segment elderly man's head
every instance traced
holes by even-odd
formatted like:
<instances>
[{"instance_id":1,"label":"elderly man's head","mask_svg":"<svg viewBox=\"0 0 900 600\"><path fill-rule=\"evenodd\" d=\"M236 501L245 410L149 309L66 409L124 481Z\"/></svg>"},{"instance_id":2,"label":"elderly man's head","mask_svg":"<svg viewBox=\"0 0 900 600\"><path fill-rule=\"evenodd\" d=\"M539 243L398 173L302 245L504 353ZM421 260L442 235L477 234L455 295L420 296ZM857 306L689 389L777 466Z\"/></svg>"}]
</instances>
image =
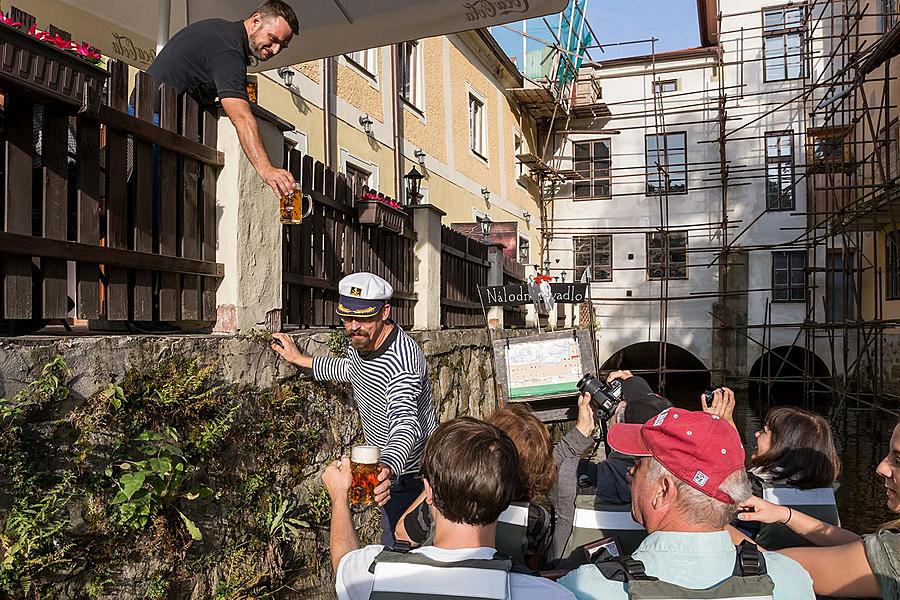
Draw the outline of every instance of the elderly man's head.
<instances>
[{"instance_id":1,"label":"elderly man's head","mask_svg":"<svg viewBox=\"0 0 900 600\"><path fill-rule=\"evenodd\" d=\"M744 466L744 451L737 433L731 425L709 414L672 408L661 413L643 425L616 424L610 431L609 442L612 449L638 457L630 473L633 517L649 531L705 531L720 530L733 519L738 505L750 496L751 490Z\"/></svg>"}]
</instances>

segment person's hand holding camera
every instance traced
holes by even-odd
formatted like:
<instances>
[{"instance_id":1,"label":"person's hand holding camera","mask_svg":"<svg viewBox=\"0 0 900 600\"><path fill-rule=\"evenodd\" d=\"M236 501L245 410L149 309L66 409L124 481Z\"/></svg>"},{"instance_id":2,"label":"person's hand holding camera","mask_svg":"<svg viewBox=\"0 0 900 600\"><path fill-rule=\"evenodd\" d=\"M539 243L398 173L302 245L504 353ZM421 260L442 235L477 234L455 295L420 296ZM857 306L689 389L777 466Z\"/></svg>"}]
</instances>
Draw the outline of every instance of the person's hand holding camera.
<instances>
[{"instance_id":1,"label":"person's hand holding camera","mask_svg":"<svg viewBox=\"0 0 900 600\"><path fill-rule=\"evenodd\" d=\"M726 387L719 387L712 391L708 391L701 395L701 407L704 412L714 415L728 422L737 429L733 418L733 414L735 406L735 399L733 391Z\"/></svg>"},{"instance_id":2,"label":"person's hand holding camera","mask_svg":"<svg viewBox=\"0 0 900 600\"><path fill-rule=\"evenodd\" d=\"M618 370L613 372L608 375L606 380L608 384L617 379L624 381L634 376L630 370Z\"/></svg>"},{"instance_id":3,"label":"person's hand holding camera","mask_svg":"<svg viewBox=\"0 0 900 600\"><path fill-rule=\"evenodd\" d=\"M578 399L578 410L575 428L586 437L591 437L595 427L595 415L594 410L591 404L592 399L590 393L581 393Z\"/></svg>"}]
</instances>

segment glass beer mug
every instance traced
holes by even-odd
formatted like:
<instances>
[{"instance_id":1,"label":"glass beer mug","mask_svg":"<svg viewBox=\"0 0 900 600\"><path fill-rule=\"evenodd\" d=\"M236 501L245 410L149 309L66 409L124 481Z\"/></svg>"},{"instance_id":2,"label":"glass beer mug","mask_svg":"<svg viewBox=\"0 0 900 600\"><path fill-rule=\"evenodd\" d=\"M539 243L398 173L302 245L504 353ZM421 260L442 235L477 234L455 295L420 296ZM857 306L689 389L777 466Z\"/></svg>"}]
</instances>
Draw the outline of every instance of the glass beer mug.
<instances>
[{"instance_id":1,"label":"glass beer mug","mask_svg":"<svg viewBox=\"0 0 900 600\"><path fill-rule=\"evenodd\" d=\"M295 225L302 224L302 220L310 215L313 209L313 204L311 196L303 194L299 184L295 183L291 194L281 197L280 202L280 219L282 224L287 225ZM303 203L307 204L306 210L303 209Z\"/></svg>"},{"instance_id":2,"label":"glass beer mug","mask_svg":"<svg viewBox=\"0 0 900 600\"><path fill-rule=\"evenodd\" d=\"M381 470L380 459L380 448L376 446L361 445L352 447L351 452L351 462L352 484L350 490L350 503L357 505L375 505L375 488L379 485L378 476Z\"/></svg>"}]
</instances>

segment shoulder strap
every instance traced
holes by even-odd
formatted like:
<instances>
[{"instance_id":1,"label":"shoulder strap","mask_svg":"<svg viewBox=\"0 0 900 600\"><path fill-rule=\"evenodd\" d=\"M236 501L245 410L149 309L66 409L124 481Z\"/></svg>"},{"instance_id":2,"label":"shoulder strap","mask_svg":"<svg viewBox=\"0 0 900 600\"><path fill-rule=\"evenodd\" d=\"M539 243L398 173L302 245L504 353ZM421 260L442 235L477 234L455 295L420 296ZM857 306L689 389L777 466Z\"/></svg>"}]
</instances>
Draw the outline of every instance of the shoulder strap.
<instances>
[{"instance_id":1,"label":"shoulder strap","mask_svg":"<svg viewBox=\"0 0 900 600\"><path fill-rule=\"evenodd\" d=\"M377 563L404 563L443 568L465 567L486 569L509 572L512 570L512 560L498 552L490 559L469 559L453 562L436 561L421 553L413 553L399 549L385 549L377 555L369 567L368 571L374 575Z\"/></svg>"},{"instance_id":2,"label":"shoulder strap","mask_svg":"<svg viewBox=\"0 0 900 600\"><path fill-rule=\"evenodd\" d=\"M740 545L736 546L736 560L733 575L740 577L759 576L768 574L764 556L757 546L748 540L744 540Z\"/></svg>"},{"instance_id":3,"label":"shoulder strap","mask_svg":"<svg viewBox=\"0 0 900 600\"><path fill-rule=\"evenodd\" d=\"M639 560L635 559L631 556L617 557L612 556L606 548L602 548L594 562L594 564L605 578L609 580L622 582L639 581L658 581L658 578L646 574L644 564Z\"/></svg>"}]
</instances>

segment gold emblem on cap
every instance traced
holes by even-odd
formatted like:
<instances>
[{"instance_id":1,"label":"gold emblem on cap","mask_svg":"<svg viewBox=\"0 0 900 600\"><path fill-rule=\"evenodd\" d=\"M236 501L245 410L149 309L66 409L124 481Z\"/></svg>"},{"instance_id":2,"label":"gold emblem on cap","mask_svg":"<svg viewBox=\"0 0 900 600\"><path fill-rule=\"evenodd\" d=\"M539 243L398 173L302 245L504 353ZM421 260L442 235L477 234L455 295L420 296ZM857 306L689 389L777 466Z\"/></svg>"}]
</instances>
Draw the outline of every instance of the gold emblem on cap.
<instances>
[{"instance_id":1,"label":"gold emblem on cap","mask_svg":"<svg viewBox=\"0 0 900 600\"><path fill-rule=\"evenodd\" d=\"M350 296L359 297L361 297L362 293L362 289L358 287L351 287L350 290Z\"/></svg>"}]
</instances>

